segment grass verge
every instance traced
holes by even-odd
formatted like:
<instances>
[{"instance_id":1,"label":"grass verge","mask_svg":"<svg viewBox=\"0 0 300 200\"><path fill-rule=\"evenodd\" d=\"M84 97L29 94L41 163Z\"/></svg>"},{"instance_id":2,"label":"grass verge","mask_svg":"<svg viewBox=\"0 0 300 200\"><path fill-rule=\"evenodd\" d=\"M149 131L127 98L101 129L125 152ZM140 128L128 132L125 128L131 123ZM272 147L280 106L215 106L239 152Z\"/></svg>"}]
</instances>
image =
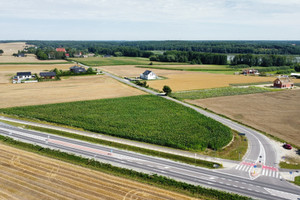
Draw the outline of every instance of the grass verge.
<instances>
[{"instance_id":1,"label":"grass verge","mask_svg":"<svg viewBox=\"0 0 300 200\"><path fill-rule=\"evenodd\" d=\"M205 89L201 90L197 90L180 92L173 93L170 95L174 98L179 99L202 99L215 97L226 96L241 95L246 94L263 93L265 92L280 91L276 89L270 89L258 87L250 86L251 87L243 88L225 87L221 88Z\"/></svg>"},{"instance_id":2,"label":"grass verge","mask_svg":"<svg viewBox=\"0 0 300 200\"><path fill-rule=\"evenodd\" d=\"M113 166L109 164L99 162L92 159L85 158L71 154L39 146L17 141L11 138L2 136L0 134L0 142L7 145L32 152L37 153L41 155L46 156L57 159L67 162L103 172L137 181L145 183L173 191L179 192L188 195L199 198L211 199L234 200L245 200L250 198L213 189L209 189L182 182L177 181L163 176L155 175L157 174L151 175L123 168Z\"/></svg>"},{"instance_id":3,"label":"grass verge","mask_svg":"<svg viewBox=\"0 0 300 200\"><path fill-rule=\"evenodd\" d=\"M285 159L284 163L283 161L279 163L279 164L281 168L290 169L300 169L300 159L295 157L290 157L286 156Z\"/></svg>"},{"instance_id":4,"label":"grass verge","mask_svg":"<svg viewBox=\"0 0 300 200\"><path fill-rule=\"evenodd\" d=\"M296 176L298 177L295 177L294 183L299 186L300 186L300 176Z\"/></svg>"},{"instance_id":5,"label":"grass verge","mask_svg":"<svg viewBox=\"0 0 300 200\"><path fill-rule=\"evenodd\" d=\"M97 144L104 145L121 149L135 152L147 155L159 157L168 159L185 163L198 166L212 169L214 165L215 164L220 165L218 166L222 167L222 164L219 163L206 161L178 155L166 153L148 149L132 146L115 142L108 141L81 135L76 134L57 130L40 127L28 125L20 124L21 123L9 122L4 120L0 120L1 123L1 121L8 124L15 126L17 126L28 129L44 132L52 134L61 136L80 140Z\"/></svg>"}]
</instances>

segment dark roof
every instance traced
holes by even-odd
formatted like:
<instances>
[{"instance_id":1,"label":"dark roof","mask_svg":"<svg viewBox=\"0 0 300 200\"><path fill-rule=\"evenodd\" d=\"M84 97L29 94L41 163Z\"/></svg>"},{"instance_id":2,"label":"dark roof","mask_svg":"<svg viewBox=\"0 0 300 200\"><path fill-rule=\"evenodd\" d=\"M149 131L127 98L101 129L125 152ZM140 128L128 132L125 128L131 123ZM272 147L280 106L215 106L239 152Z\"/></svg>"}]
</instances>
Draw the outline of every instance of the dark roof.
<instances>
[{"instance_id":1,"label":"dark roof","mask_svg":"<svg viewBox=\"0 0 300 200\"><path fill-rule=\"evenodd\" d=\"M17 72L17 76L26 76L31 75L31 72Z\"/></svg>"},{"instance_id":2,"label":"dark roof","mask_svg":"<svg viewBox=\"0 0 300 200\"><path fill-rule=\"evenodd\" d=\"M46 77L50 76L48 77L55 76L56 76L56 73L54 72L40 72L40 76Z\"/></svg>"},{"instance_id":3,"label":"dark roof","mask_svg":"<svg viewBox=\"0 0 300 200\"><path fill-rule=\"evenodd\" d=\"M71 66L73 67L70 67L70 69L86 69L83 67L75 66Z\"/></svg>"},{"instance_id":4,"label":"dark roof","mask_svg":"<svg viewBox=\"0 0 300 200\"><path fill-rule=\"evenodd\" d=\"M148 75L153 71L147 70L142 74L144 75Z\"/></svg>"}]
</instances>

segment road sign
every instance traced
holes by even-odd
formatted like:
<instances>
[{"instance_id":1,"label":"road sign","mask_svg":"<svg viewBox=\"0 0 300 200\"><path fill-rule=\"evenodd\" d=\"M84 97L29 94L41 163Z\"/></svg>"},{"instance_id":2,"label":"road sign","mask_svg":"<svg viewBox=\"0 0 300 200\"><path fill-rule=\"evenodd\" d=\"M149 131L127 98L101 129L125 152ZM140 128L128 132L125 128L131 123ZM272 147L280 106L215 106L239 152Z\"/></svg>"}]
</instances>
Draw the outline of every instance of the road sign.
<instances>
[{"instance_id":1,"label":"road sign","mask_svg":"<svg viewBox=\"0 0 300 200\"><path fill-rule=\"evenodd\" d=\"M254 168L258 167L256 166L258 165L254 165Z\"/></svg>"},{"instance_id":2,"label":"road sign","mask_svg":"<svg viewBox=\"0 0 300 200\"><path fill-rule=\"evenodd\" d=\"M292 174L292 171L288 172L291 174Z\"/></svg>"}]
</instances>

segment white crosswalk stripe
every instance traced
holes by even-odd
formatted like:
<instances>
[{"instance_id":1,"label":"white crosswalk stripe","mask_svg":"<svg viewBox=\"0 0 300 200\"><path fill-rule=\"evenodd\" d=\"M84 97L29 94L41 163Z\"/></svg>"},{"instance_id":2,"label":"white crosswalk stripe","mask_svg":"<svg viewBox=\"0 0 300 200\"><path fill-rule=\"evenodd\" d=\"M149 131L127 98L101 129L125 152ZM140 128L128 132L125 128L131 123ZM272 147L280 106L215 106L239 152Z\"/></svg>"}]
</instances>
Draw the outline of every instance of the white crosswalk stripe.
<instances>
[{"instance_id":1,"label":"white crosswalk stripe","mask_svg":"<svg viewBox=\"0 0 300 200\"><path fill-rule=\"evenodd\" d=\"M250 167L249 166L245 168L246 173L248 171Z\"/></svg>"},{"instance_id":2,"label":"white crosswalk stripe","mask_svg":"<svg viewBox=\"0 0 300 200\"><path fill-rule=\"evenodd\" d=\"M265 173L265 169L262 170L262 174L264 177Z\"/></svg>"}]
</instances>

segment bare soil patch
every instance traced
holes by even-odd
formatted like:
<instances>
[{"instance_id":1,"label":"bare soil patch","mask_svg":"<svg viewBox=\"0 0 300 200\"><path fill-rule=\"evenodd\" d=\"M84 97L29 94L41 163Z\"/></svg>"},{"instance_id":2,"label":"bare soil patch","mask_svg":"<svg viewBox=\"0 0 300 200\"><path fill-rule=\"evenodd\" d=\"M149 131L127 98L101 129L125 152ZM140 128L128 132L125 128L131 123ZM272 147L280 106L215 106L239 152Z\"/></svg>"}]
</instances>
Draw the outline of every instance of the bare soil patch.
<instances>
[{"instance_id":1,"label":"bare soil patch","mask_svg":"<svg viewBox=\"0 0 300 200\"><path fill-rule=\"evenodd\" d=\"M187 200L192 198L176 193L154 187L144 184L92 170L45 157L35 154L0 144L0 168L1 172L0 177L0 198L3 199L86 199L106 199L110 200L125 199L160 199L171 200L176 199Z\"/></svg>"},{"instance_id":2,"label":"bare soil patch","mask_svg":"<svg viewBox=\"0 0 300 200\"><path fill-rule=\"evenodd\" d=\"M207 99L187 100L187 102L209 109L215 112L229 117L238 121L275 136L293 144L300 146L300 118L299 114L300 106L300 90L283 90L285 91L277 92L243 95L212 98Z\"/></svg>"},{"instance_id":3,"label":"bare soil patch","mask_svg":"<svg viewBox=\"0 0 300 200\"><path fill-rule=\"evenodd\" d=\"M62 79L61 81L41 82L37 83L15 84L0 84L0 91L1 95L0 100L0 108L19 106L44 104L65 102L87 100L91 100L105 98L114 98L118 97L140 95L145 93L137 89L130 87L115 80L107 76L103 75L98 75L94 76L83 76L71 77L67 79Z\"/></svg>"},{"instance_id":4,"label":"bare soil patch","mask_svg":"<svg viewBox=\"0 0 300 200\"><path fill-rule=\"evenodd\" d=\"M15 53L18 53L19 50L23 50L25 48L26 44L25 42L14 42L10 43L0 43L0 49L2 49L4 51L3 56L10 56ZM26 45L29 46L31 45Z\"/></svg>"},{"instance_id":5,"label":"bare soil patch","mask_svg":"<svg viewBox=\"0 0 300 200\"><path fill-rule=\"evenodd\" d=\"M165 77L168 79L159 80L155 80L147 81L150 87L158 90L162 90L163 86L166 85L170 86L173 91L180 91L189 90L204 89L222 87L226 87L231 84L250 83L264 82L273 81L277 78L273 77L259 77L251 76L235 75L215 74L204 72L196 72L184 71L170 70L143 68L138 68L132 65L130 66L103 66L98 68L103 70L114 74L123 77L138 77L146 70L150 70L159 76ZM295 79L295 82L300 82L300 79Z\"/></svg>"}]
</instances>

